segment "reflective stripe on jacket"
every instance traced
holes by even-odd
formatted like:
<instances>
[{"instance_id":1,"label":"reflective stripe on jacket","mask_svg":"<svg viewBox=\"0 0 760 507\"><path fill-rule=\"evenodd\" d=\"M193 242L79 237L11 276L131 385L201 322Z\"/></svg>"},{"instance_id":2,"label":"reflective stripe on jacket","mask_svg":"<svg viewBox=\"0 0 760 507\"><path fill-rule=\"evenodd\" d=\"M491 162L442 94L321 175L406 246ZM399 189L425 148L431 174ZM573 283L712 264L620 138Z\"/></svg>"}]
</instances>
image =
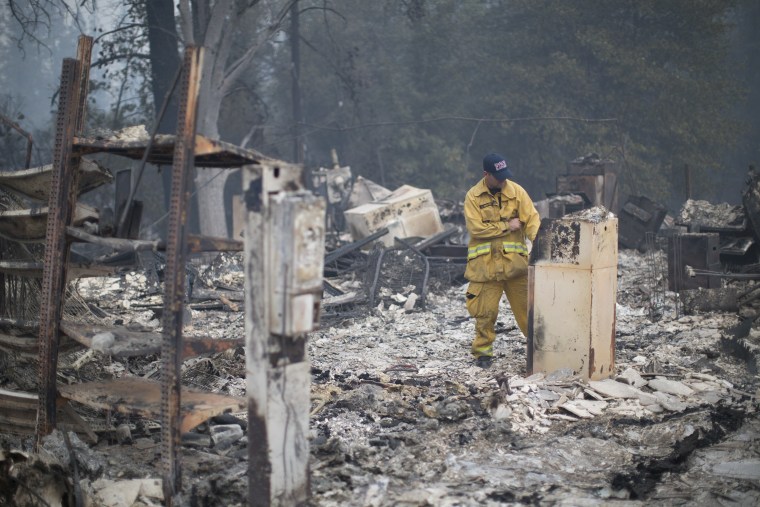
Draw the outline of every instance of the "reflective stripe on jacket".
<instances>
[{"instance_id":1,"label":"reflective stripe on jacket","mask_svg":"<svg viewBox=\"0 0 760 507\"><path fill-rule=\"evenodd\" d=\"M528 255L528 250L526 244L523 242L517 242L503 241L502 245L504 253L516 253L524 255ZM482 243L468 248L468 260L487 253L491 250L492 246L490 242L486 243Z\"/></svg>"}]
</instances>

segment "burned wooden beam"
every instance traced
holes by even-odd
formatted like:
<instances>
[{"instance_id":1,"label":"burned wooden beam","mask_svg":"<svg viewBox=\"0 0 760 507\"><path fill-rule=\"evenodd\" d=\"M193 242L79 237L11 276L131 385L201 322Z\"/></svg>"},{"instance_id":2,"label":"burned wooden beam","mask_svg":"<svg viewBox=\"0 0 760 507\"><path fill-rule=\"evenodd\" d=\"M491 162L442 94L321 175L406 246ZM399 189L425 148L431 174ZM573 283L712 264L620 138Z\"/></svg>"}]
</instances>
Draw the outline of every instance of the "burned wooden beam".
<instances>
[{"instance_id":1,"label":"burned wooden beam","mask_svg":"<svg viewBox=\"0 0 760 507\"><path fill-rule=\"evenodd\" d=\"M85 346L114 357L130 357L157 354L161 351L161 334L142 330L134 331L122 326L95 326L79 324L63 321L60 326L61 331L69 337ZM206 337L185 337L182 350L180 352L182 360L210 353L216 353L243 346L245 339L217 339Z\"/></svg>"},{"instance_id":2,"label":"burned wooden beam","mask_svg":"<svg viewBox=\"0 0 760 507\"><path fill-rule=\"evenodd\" d=\"M92 244L109 247L116 251L123 252L154 251L166 251L166 243L160 240L145 240L114 238L97 236L75 227L66 227L66 233L72 239ZM223 238L209 237L194 235L186 235L186 248L189 253L228 251L242 251L242 241Z\"/></svg>"},{"instance_id":3,"label":"burned wooden beam","mask_svg":"<svg viewBox=\"0 0 760 507\"><path fill-rule=\"evenodd\" d=\"M466 263L468 250L467 245L432 245L427 248L425 253L432 262L443 262Z\"/></svg>"},{"instance_id":4,"label":"burned wooden beam","mask_svg":"<svg viewBox=\"0 0 760 507\"><path fill-rule=\"evenodd\" d=\"M159 240L138 240L100 237L86 232L78 228L68 226L66 230L67 235L73 239L92 244L109 247L117 251L124 252L151 251L157 251L163 249L164 244Z\"/></svg>"},{"instance_id":5,"label":"burned wooden beam","mask_svg":"<svg viewBox=\"0 0 760 507\"><path fill-rule=\"evenodd\" d=\"M108 410L123 414L140 416L153 420L160 420L161 392L161 383L137 377L123 377L118 379L59 386L59 390L62 397L97 409ZM241 411L245 406L245 399L185 388L178 416L179 420L178 431L184 433L213 417L224 413Z\"/></svg>"}]
</instances>

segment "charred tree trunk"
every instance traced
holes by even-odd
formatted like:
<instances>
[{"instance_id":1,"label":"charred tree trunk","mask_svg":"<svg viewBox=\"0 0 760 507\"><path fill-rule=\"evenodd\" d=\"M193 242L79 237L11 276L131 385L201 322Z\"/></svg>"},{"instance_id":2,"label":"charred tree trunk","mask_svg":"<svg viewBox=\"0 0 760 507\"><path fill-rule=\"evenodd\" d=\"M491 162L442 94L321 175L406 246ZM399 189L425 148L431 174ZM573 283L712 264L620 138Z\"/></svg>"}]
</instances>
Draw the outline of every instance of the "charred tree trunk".
<instances>
[{"instance_id":1,"label":"charred tree trunk","mask_svg":"<svg viewBox=\"0 0 760 507\"><path fill-rule=\"evenodd\" d=\"M178 38L175 21L174 5L172 0L152 0L145 2L147 27L150 52L151 74L151 82L155 113L157 116L170 90L175 74L181 63L179 55ZM158 125L157 133L173 134L177 131L178 102L177 93L173 93L169 99L165 112ZM168 210L171 188L171 171L167 169L162 171L164 206ZM193 199L190 208L188 228L194 232L198 232L198 224L197 199Z\"/></svg>"},{"instance_id":2,"label":"charred tree trunk","mask_svg":"<svg viewBox=\"0 0 760 507\"><path fill-rule=\"evenodd\" d=\"M165 98L180 63L177 34L175 24L174 6L172 0L153 0L145 3L148 28L148 37L150 50L152 89L155 110L157 115ZM158 127L158 133L174 134L176 130L178 106L177 97L173 96Z\"/></svg>"},{"instance_id":3,"label":"charred tree trunk","mask_svg":"<svg viewBox=\"0 0 760 507\"><path fill-rule=\"evenodd\" d=\"M291 57L292 101L294 142L293 151L293 161L300 164L304 162L304 148L303 141L301 137L301 126L303 123L303 117L300 86L300 22L299 17L298 2L295 0L290 9L291 24L290 29Z\"/></svg>"}]
</instances>

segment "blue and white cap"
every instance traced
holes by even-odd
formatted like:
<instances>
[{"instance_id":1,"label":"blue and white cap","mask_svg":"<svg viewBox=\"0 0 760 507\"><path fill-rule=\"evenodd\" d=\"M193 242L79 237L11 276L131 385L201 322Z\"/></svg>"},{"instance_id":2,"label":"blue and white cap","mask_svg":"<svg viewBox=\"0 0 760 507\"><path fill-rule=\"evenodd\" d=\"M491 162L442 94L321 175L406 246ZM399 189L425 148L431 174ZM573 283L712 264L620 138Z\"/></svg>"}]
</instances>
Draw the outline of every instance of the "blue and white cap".
<instances>
[{"instance_id":1,"label":"blue and white cap","mask_svg":"<svg viewBox=\"0 0 760 507\"><path fill-rule=\"evenodd\" d=\"M512 177L512 174L508 167L507 163L503 156L495 153L492 153L485 156L483 160L483 169L494 176L499 181L503 181Z\"/></svg>"}]
</instances>

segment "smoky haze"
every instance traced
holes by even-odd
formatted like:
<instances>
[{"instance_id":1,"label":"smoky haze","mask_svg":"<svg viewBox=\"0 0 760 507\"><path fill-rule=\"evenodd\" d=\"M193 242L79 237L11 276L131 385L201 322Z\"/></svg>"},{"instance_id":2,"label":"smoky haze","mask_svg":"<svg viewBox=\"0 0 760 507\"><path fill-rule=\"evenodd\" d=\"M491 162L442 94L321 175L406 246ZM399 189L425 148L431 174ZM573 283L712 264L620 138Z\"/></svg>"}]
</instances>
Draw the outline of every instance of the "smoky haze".
<instances>
[{"instance_id":1,"label":"smoky haze","mask_svg":"<svg viewBox=\"0 0 760 507\"><path fill-rule=\"evenodd\" d=\"M737 203L748 166L760 160L759 79L760 4L750 0L731 2L603 2L580 0L575 2L378 0L374 2L300 0L288 11L285 2L272 0L226 18L222 41L231 47L226 65L234 82L219 99L210 92L203 100L220 101L210 120L221 139L312 168L331 165L331 149L354 172L392 189L406 183L432 189L436 197L457 200L479 176L482 154L494 151L505 154L518 181L537 199L554 190L556 179L572 159L593 152L618 163L621 193L649 196L676 211L685 198L685 166L692 171L693 197ZM2 112L15 118L40 141L34 156L39 164L49 160L51 117L62 57L73 56L79 31L96 37L93 78L88 128L116 129L144 122L150 128L162 99L150 86L161 63L149 44L148 14L165 33L176 33L178 55L187 36L171 1L79 2L76 16L59 7L61 2L36 0L25 6L45 5L51 13L49 32L42 27L25 27L46 44L40 47L27 35L18 47L23 28L11 17L8 0L0 4ZM19 161L18 144L3 141L2 165ZM203 44L203 12L195 12L196 43ZM161 201L161 195L150 195L150 201Z\"/></svg>"}]
</instances>

